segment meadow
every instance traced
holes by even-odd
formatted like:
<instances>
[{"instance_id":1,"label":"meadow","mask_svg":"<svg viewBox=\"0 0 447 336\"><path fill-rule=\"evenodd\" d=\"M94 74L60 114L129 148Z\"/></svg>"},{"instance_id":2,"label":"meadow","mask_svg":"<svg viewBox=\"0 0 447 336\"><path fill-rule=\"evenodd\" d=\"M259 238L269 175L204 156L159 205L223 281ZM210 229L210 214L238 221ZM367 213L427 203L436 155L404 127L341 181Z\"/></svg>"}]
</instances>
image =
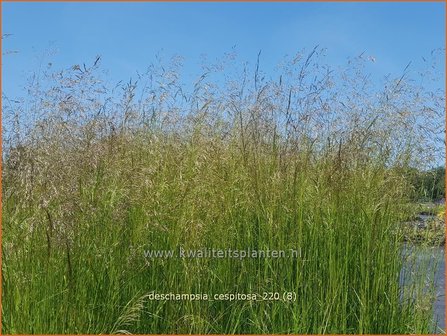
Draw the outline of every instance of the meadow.
<instances>
[{"instance_id":1,"label":"meadow","mask_svg":"<svg viewBox=\"0 0 447 336\"><path fill-rule=\"evenodd\" d=\"M3 122L2 277L2 332L6 334L111 334L115 333L336 334L432 334L433 264L414 264L405 268L400 224L408 215L414 190L405 173L411 167L422 167L443 153L438 144L444 111L444 92L429 90L408 78L406 72L376 84L368 78L369 59L355 56L344 69L332 68L324 64L324 50L316 48L287 59L273 76L262 72L259 60L249 66L228 55L223 62L209 65L189 83L181 77L181 60L177 58L151 66L134 80L111 86L102 73L99 60L58 71L48 67L30 83L27 101L4 100ZM148 258L144 251L178 249L203 249L300 250L299 258ZM153 300L153 293L258 294L258 300ZM294 293L295 300L260 299L264 293Z\"/></svg>"}]
</instances>

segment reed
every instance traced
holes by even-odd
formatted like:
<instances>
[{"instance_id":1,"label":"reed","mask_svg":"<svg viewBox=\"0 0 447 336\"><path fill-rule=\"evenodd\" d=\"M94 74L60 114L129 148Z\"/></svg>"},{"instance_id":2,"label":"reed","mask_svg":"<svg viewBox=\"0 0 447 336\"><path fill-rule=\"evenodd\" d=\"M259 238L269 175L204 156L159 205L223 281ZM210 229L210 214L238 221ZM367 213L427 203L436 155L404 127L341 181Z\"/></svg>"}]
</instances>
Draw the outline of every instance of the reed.
<instances>
[{"instance_id":1,"label":"reed","mask_svg":"<svg viewBox=\"0 0 447 336\"><path fill-rule=\"evenodd\" d=\"M410 186L401 169L415 158L415 145L428 146L426 142L415 144L417 127L412 116L401 112L416 102L410 94L414 88L400 81L401 91L385 92L392 98L365 105L372 92L359 90L357 74L345 82L320 64L317 48L308 56L291 60L277 79L265 80L258 66L253 78L245 72L224 82L215 79L216 72L205 73L190 86L182 86L176 61L169 67L151 67L140 81L124 85L122 94L107 88L98 75L97 61L91 68L74 67L50 78L48 89L35 92L27 123L19 118L16 107L9 109L10 124L6 124L3 164L2 324L4 334L197 333L383 334L430 333L434 328L427 292L427 276L431 268L403 272L401 232L398 224L405 216ZM206 249L299 250L298 258L151 258L144 255L147 250L179 250ZM149 294L154 293L253 294L294 292L297 298L289 301L153 300ZM359 93L343 101L353 88ZM402 276L412 283L402 287Z\"/></svg>"}]
</instances>

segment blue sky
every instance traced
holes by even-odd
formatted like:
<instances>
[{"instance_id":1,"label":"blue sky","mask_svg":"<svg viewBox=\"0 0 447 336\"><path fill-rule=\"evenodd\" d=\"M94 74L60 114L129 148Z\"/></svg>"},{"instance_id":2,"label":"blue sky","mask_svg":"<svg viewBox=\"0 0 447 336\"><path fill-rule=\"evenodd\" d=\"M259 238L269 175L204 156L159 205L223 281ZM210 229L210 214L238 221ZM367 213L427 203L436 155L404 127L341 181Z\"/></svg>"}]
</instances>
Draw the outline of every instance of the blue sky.
<instances>
[{"instance_id":1,"label":"blue sky","mask_svg":"<svg viewBox=\"0 0 447 336\"><path fill-rule=\"evenodd\" d=\"M274 66L286 55L292 55L303 49L310 50L316 45L327 48L327 62L333 65L343 64L349 56L355 56L363 52L376 58L374 71L380 74L400 74L410 60L414 70L422 63L422 56L427 57L433 49L445 46L445 3L439 3L22 3L3 3L2 34L13 34L3 41L3 51L19 51L3 56L3 92L10 97L19 96L29 74L36 70L40 62L52 62L55 68L66 67L79 63L92 63L96 55L101 55L103 68L108 69L113 80L127 80L139 71L144 71L158 53L167 56L178 54L185 58L185 70L194 73L198 72L201 55L206 54L209 60L213 60L234 49L242 60L255 62L258 51L262 50L261 64L266 72L273 72ZM55 51L53 55L42 57L50 51Z\"/></svg>"}]
</instances>

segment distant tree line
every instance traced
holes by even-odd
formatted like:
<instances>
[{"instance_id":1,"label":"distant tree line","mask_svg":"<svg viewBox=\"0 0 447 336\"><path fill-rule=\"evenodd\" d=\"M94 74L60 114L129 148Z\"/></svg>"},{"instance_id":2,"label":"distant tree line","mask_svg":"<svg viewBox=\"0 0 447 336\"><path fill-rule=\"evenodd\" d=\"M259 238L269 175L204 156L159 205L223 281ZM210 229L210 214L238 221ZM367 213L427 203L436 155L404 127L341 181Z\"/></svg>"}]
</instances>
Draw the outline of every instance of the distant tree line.
<instances>
[{"instance_id":1,"label":"distant tree line","mask_svg":"<svg viewBox=\"0 0 447 336\"><path fill-rule=\"evenodd\" d=\"M410 178L411 183L414 188L414 192L413 199L419 201L437 201L445 198L445 167L439 165L439 167L431 169L427 171L422 171L415 168L411 168L409 172Z\"/></svg>"}]
</instances>

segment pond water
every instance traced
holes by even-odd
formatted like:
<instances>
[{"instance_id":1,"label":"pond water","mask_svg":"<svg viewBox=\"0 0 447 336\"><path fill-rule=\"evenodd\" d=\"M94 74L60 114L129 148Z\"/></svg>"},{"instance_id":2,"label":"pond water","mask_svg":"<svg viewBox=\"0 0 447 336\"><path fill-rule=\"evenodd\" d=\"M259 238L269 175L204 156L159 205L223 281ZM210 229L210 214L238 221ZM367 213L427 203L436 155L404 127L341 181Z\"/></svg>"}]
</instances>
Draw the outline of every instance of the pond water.
<instances>
[{"instance_id":1,"label":"pond water","mask_svg":"<svg viewBox=\"0 0 447 336\"><path fill-rule=\"evenodd\" d=\"M416 264L427 265L428 262L435 267L435 271L434 276L436 292L436 299L433 308L434 319L437 323L437 328L432 332L437 333L444 333L445 327L445 254L445 247L417 247L413 246L409 247L408 245L404 247L404 255L411 253L415 255ZM404 285L410 282L407 278ZM404 264L404 270L406 267Z\"/></svg>"},{"instance_id":2,"label":"pond water","mask_svg":"<svg viewBox=\"0 0 447 336\"><path fill-rule=\"evenodd\" d=\"M437 299L434 304L434 316L438 323L438 327L445 331L445 261L444 254L445 252L444 247L434 248L433 253L425 252L425 258L435 258L437 262L437 271L435 275L436 287L437 295Z\"/></svg>"},{"instance_id":3,"label":"pond water","mask_svg":"<svg viewBox=\"0 0 447 336\"><path fill-rule=\"evenodd\" d=\"M434 310L435 316L438 321L438 326L443 330L445 330L445 260L444 255L445 251L443 246L442 248L439 248L438 255L439 260L438 265L438 269L436 275L436 282L438 297L435 303Z\"/></svg>"}]
</instances>

